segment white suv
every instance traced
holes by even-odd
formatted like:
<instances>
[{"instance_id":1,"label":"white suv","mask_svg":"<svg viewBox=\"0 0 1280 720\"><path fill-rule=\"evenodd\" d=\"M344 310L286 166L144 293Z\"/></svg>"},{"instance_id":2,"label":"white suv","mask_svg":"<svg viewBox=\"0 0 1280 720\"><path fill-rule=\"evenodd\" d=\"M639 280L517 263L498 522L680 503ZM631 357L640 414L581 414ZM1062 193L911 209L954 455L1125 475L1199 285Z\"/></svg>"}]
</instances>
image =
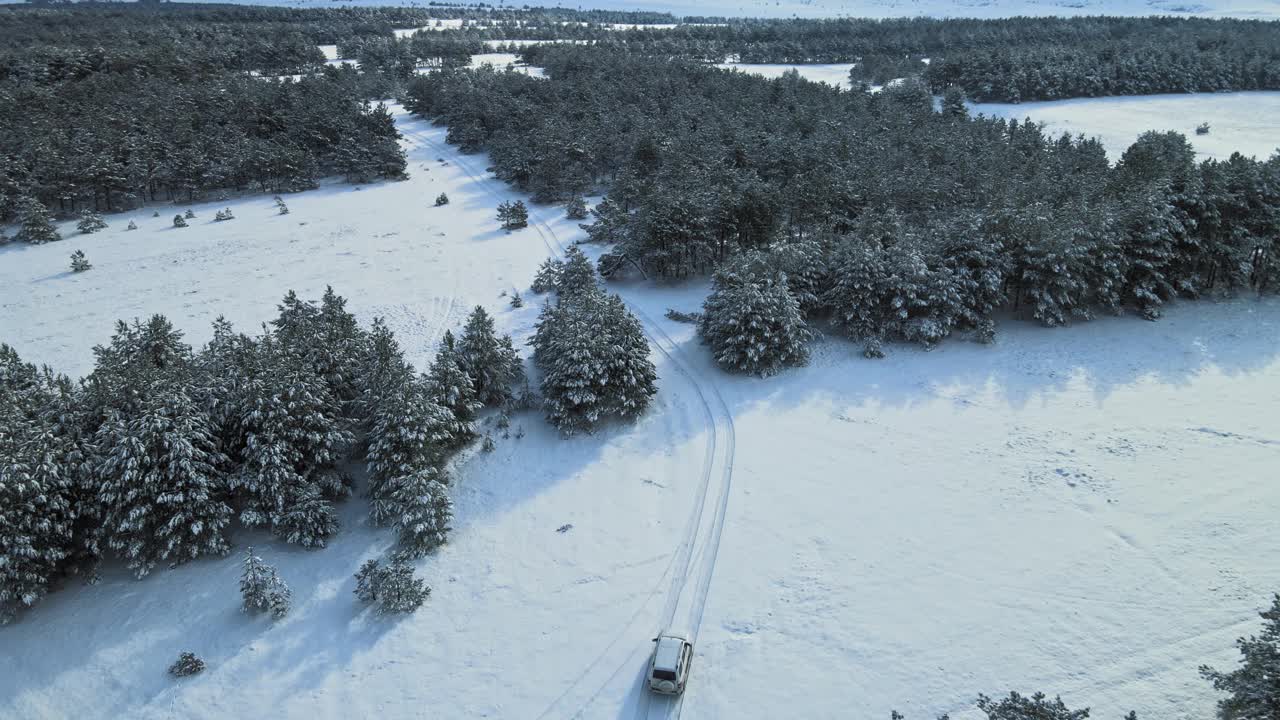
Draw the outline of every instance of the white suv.
<instances>
[{"instance_id":1,"label":"white suv","mask_svg":"<svg viewBox=\"0 0 1280 720\"><path fill-rule=\"evenodd\" d=\"M692 645L686 638L678 635L663 634L654 639L655 645L649 668L649 685L651 690L657 693L672 695L678 695L684 691L693 654Z\"/></svg>"}]
</instances>

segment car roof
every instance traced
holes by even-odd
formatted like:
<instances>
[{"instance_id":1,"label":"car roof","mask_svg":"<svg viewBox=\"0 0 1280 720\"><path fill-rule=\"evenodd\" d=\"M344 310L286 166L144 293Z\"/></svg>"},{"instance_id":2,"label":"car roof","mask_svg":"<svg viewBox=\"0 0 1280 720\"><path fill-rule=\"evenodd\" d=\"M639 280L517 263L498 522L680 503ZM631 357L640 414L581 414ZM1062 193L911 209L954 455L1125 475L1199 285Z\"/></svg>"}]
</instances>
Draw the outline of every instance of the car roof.
<instances>
[{"instance_id":1,"label":"car roof","mask_svg":"<svg viewBox=\"0 0 1280 720\"><path fill-rule=\"evenodd\" d=\"M685 641L681 638L670 636L660 636L658 641L654 657L654 667L666 670L676 670L681 652Z\"/></svg>"}]
</instances>

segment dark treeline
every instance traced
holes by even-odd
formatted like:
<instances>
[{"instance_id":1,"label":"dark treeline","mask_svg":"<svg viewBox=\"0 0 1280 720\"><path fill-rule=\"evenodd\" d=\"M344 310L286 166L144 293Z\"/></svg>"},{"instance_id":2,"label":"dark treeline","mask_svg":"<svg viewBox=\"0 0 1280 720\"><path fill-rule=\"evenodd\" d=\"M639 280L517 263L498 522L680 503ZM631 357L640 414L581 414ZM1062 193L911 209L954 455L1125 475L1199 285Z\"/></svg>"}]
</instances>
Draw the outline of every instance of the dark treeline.
<instances>
[{"instance_id":1,"label":"dark treeline","mask_svg":"<svg viewBox=\"0 0 1280 720\"><path fill-rule=\"evenodd\" d=\"M467 150L488 149L497 174L545 203L607 189L588 230L591 238L614 246L601 260L602 273L641 271L651 277L676 278L708 273L741 251L764 251L809 316L829 316L852 336L872 344L891 339L932 344L956 329L988 329L992 312L1008 305L1050 326L1128 306L1153 319L1168 299L1251 288L1274 291L1280 284L1280 159L1260 161L1242 157L1198 163L1185 138L1175 133L1145 135L1112 167L1095 139L1045 136L1037 125L969 116L953 97L938 112L926 87L911 82L877 93L843 92L791 76L772 81L686 62L619 56L592 48L565 47L543 55L550 81L507 72L454 70L414 79L406 100L411 109L448 124L450 140Z\"/></svg>"},{"instance_id":2,"label":"dark treeline","mask_svg":"<svg viewBox=\"0 0 1280 720\"><path fill-rule=\"evenodd\" d=\"M257 337L239 333L219 318L211 342L196 352L163 316L118 325L110 343L95 348L96 368L81 382L23 362L12 348L0 343L0 558L0 624L38 601L69 572L91 572L102 557L122 559L139 577L160 566L228 552L233 521L267 529L291 544L321 548L338 529L335 502L351 494L353 482L343 471L347 462L366 460L371 518L398 531L400 557L420 557L446 541L452 514L447 463L453 453L476 436L475 415L484 406L506 408L523 379L523 369L508 337L495 335L491 319L477 307L456 343L449 334L425 375L408 364L392 332L379 320L364 329L346 309L344 300L329 290L318 304L287 294L276 317Z\"/></svg>"},{"instance_id":3,"label":"dark treeline","mask_svg":"<svg viewBox=\"0 0 1280 720\"><path fill-rule=\"evenodd\" d=\"M736 20L720 25L684 25L671 29L608 30L600 28L547 26L532 28L509 25L480 31L477 37L588 40L618 52L719 62L728 59L751 63L857 63L853 79L882 84L892 78L923 74L936 92L957 84L973 99L984 101L1017 101L1089 96L1231 90L1280 89L1280 25L1268 22L1190 18L1085 18L929 19ZM553 48L531 47L524 51L529 64L542 65L541 56Z\"/></svg>"},{"instance_id":4,"label":"dark treeline","mask_svg":"<svg viewBox=\"0 0 1280 720\"><path fill-rule=\"evenodd\" d=\"M394 124L384 108L367 105L364 99L392 90L382 75L330 68L296 82L276 82L252 77L245 71L318 70L323 59L314 42L340 34L387 31L396 13L359 15L336 11L317 12L309 24L303 12L269 8L182 6L90 6L72 8L0 8L0 117L0 223L18 218L37 201L59 215L86 210L116 211L154 200L195 200L214 190L283 192L313 187L320 176L337 173L356 183L403 176L405 163Z\"/></svg>"}]
</instances>

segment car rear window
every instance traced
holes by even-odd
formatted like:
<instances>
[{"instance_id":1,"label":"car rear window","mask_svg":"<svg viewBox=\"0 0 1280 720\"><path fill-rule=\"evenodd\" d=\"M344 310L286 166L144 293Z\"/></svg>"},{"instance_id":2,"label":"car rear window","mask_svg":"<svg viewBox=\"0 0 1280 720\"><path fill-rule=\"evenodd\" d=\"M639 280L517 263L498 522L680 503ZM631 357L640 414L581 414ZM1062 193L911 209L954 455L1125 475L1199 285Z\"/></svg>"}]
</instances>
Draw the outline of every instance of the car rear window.
<instances>
[{"instance_id":1,"label":"car rear window","mask_svg":"<svg viewBox=\"0 0 1280 720\"><path fill-rule=\"evenodd\" d=\"M676 675L674 671L658 669L653 670L653 678L660 680L676 681Z\"/></svg>"}]
</instances>

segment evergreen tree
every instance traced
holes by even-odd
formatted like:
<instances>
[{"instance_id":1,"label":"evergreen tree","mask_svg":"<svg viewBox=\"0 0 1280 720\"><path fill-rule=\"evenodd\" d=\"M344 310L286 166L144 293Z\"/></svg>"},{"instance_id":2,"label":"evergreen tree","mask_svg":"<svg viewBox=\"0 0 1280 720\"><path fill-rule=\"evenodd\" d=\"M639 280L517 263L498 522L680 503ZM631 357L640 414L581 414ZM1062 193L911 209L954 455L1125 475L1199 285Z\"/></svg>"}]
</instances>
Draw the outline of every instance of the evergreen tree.
<instances>
[{"instance_id":1,"label":"evergreen tree","mask_svg":"<svg viewBox=\"0 0 1280 720\"><path fill-rule=\"evenodd\" d=\"M248 612L270 611L274 617L279 618L287 614L291 606L291 592L286 584L279 577L275 568L265 563L253 553L253 548L249 547L246 551L242 574L239 586L243 601L243 611Z\"/></svg>"},{"instance_id":2,"label":"evergreen tree","mask_svg":"<svg viewBox=\"0 0 1280 720\"><path fill-rule=\"evenodd\" d=\"M435 468L442 462L447 449L456 444L457 421L451 412L433 399L423 381L407 373L399 390L388 392L373 410L369 434L368 462L372 519L377 525L394 521L405 513L401 502L403 493L396 491L404 479Z\"/></svg>"},{"instance_id":3,"label":"evergreen tree","mask_svg":"<svg viewBox=\"0 0 1280 720\"><path fill-rule=\"evenodd\" d=\"M326 384L344 416L353 418L359 411L359 403L355 402L359 389L359 373L367 351L368 338L353 315L346 308L346 301L328 286L319 305L301 300L291 290L282 301L278 317L271 322L283 351L303 361Z\"/></svg>"},{"instance_id":4,"label":"evergreen tree","mask_svg":"<svg viewBox=\"0 0 1280 720\"><path fill-rule=\"evenodd\" d=\"M187 209L184 214L184 218L189 220L197 218L192 209Z\"/></svg>"},{"instance_id":5,"label":"evergreen tree","mask_svg":"<svg viewBox=\"0 0 1280 720\"><path fill-rule=\"evenodd\" d=\"M81 213L81 217L76 226L80 233L85 234L91 234L107 227L107 223L102 218L99 214L91 210L85 210Z\"/></svg>"},{"instance_id":6,"label":"evergreen tree","mask_svg":"<svg viewBox=\"0 0 1280 720\"><path fill-rule=\"evenodd\" d=\"M558 260L548 258L540 265L530 288L534 293L544 293L556 290L563 263Z\"/></svg>"},{"instance_id":7,"label":"evergreen tree","mask_svg":"<svg viewBox=\"0 0 1280 720\"><path fill-rule=\"evenodd\" d=\"M942 114L953 117L963 117L967 116L967 109L965 105L965 97L962 89L954 85L947 88L943 95L942 108Z\"/></svg>"},{"instance_id":8,"label":"evergreen tree","mask_svg":"<svg viewBox=\"0 0 1280 720\"><path fill-rule=\"evenodd\" d=\"M446 542L453 517L453 505L448 493L447 483L441 471L431 466L426 466L396 478L390 484L387 505L396 509L392 519L397 529L402 550L409 557L420 557L432 551Z\"/></svg>"},{"instance_id":9,"label":"evergreen tree","mask_svg":"<svg viewBox=\"0 0 1280 720\"><path fill-rule=\"evenodd\" d=\"M544 307L532 343L535 349L535 360L542 372L542 390L548 419L567 434L591 430L605 417L612 415L630 418L643 412L656 389L656 371L649 357L650 350L641 325L617 296L607 296L598 290L564 295L558 303Z\"/></svg>"},{"instance_id":10,"label":"evergreen tree","mask_svg":"<svg viewBox=\"0 0 1280 720\"><path fill-rule=\"evenodd\" d=\"M128 417L119 414L109 419L99 432L99 444L106 452L97 471L101 484L105 535L108 546L118 551L141 578L160 561L184 562L206 554L224 554L229 548L224 534L232 513L226 499L226 481L218 468L226 462L216 448L213 426L192 400L190 389L176 381L153 389L136 415Z\"/></svg>"},{"instance_id":11,"label":"evergreen tree","mask_svg":"<svg viewBox=\"0 0 1280 720\"><path fill-rule=\"evenodd\" d=\"M244 388L237 421L239 435L243 437L242 466L231 476L231 485L246 501L240 519L248 525L265 525L289 541L309 547L325 545L325 539L338 529L331 499L344 493L344 488L334 480L334 468L354 439L339 412L339 406L325 384L297 357L269 336L260 341L254 371Z\"/></svg>"},{"instance_id":12,"label":"evergreen tree","mask_svg":"<svg viewBox=\"0 0 1280 720\"><path fill-rule=\"evenodd\" d=\"M464 368L452 332L446 331L439 350L429 370L426 381L429 394L432 400L447 410L453 418L449 428L449 435L452 439L451 446L458 446L474 437L474 422L477 411L483 406L477 399L475 388L470 377Z\"/></svg>"},{"instance_id":13,"label":"evergreen tree","mask_svg":"<svg viewBox=\"0 0 1280 720\"><path fill-rule=\"evenodd\" d=\"M477 306L469 317L457 346L459 362L471 380L477 401L486 406L498 407L510 402L513 396L513 389L521 384L524 376L522 362L513 345L510 336L505 335L500 337L495 333L493 321L481 306Z\"/></svg>"},{"instance_id":14,"label":"evergreen tree","mask_svg":"<svg viewBox=\"0 0 1280 720\"><path fill-rule=\"evenodd\" d=\"M358 599L367 603L378 603L378 613L401 612L412 612L422 605L431 592L423 580L413 576L413 568L401 559L396 559L384 567L376 560L367 560L357 572L355 593Z\"/></svg>"},{"instance_id":15,"label":"evergreen tree","mask_svg":"<svg viewBox=\"0 0 1280 720\"><path fill-rule=\"evenodd\" d=\"M48 211L43 204L33 198L23 197L17 202L18 214L21 219L21 225L14 239L31 244L42 244L62 239L52 222Z\"/></svg>"},{"instance_id":16,"label":"evergreen tree","mask_svg":"<svg viewBox=\"0 0 1280 720\"><path fill-rule=\"evenodd\" d=\"M497 216L503 228L507 230L512 230L527 227L528 223L528 209L520 199L513 202L504 202L499 205L497 211Z\"/></svg>"},{"instance_id":17,"label":"evergreen tree","mask_svg":"<svg viewBox=\"0 0 1280 720\"><path fill-rule=\"evenodd\" d=\"M1228 673L1220 672L1209 666L1201 666L1200 673L1220 692L1227 693L1228 697L1219 701L1217 714L1220 720L1272 720L1280 716L1280 593L1273 597L1271 608L1260 613L1264 621L1262 635L1237 639L1237 645L1242 657L1238 668Z\"/></svg>"},{"instance_id":18,"label":"evergreen tree","mask_svg":"<svg viewBox=\"0 0 1280 720\"><path fill-rule=\"evenodd\" d=\"M206 667L204 661L191 652L182 652L179 657L168 669L169 674L179 677L185 677L196 674L203 671Z\"/></svg>"},{"instance_id":19,"label":"evergreen tree","mask_svg":"<svg viewBox=\"0 0 1280 720\"><path fill-rule=\"evenodd\" d=\"M976 703L979 709L984 712L989 720L1086 720L1089 716L1089 709L1085 709L1073 711L1066 707L1059 697L1049 701L1043 693L1036 693L1030 697L1023 696L1014 691L1007 697L997 701L980 694Z\"/></svg>"},{"instance_id":20,"label":"evergreen tree","mask_svg":"<svg viewBox=\"0 0 1280 720\"><path fill-rule=\"evenodd\" d=\"M772 375L789 366L806 364L808 359L808 343L814 335L804 320L799 304L789 290L785 274L763 277L748 273L740 273L735 267L727 267L716 274L712 292L705 302L699 330L704 341L708 343L717 362L727 370L762 376Z\"/></svg>"},{"instance_id":21,"label":"evergreen tree","mask_svg":"<svg viewBox=\"0 0 1280 720\"><path fill-rule=\"evenodd\" d=\"M129 231L133 231L138 229L136 222L132 220L130 220L126 228Z\"/></svg>"},{"instance_id":22,"label":"evergreen tree","mask_svg":"<svg viewBox=\"0 0 1280 720\"><path fill-rule=\"evenodd\" d=\"M83 454L79 446L59 428L49 410L57 405L56 390L34 366L22 362L12 348L0 343L0 556L8 560L0 565L0 618L16 609L31 606L41 598L75 552L75 522L77 518L76 485Z\"/></svg>"},{"instance_id":23,"label":"evergreen tree","mask_svg":"<svg viewBox=\"0 0 1280 720\"><path fill-rule=\"evenodd\" d=\"M82 250L76 250L71 256L71 268L72 272L76 273L85 272L93 267L87 260Z\"/></svg>"},{"instance_id":24,"label":"evergreen tree","mask_svg":"<svg viewBox=\"0 0 1280 720\"><path fill-rule=\"evenodd\" d=\"M449 204L449 199L446 193L441 192L436 198L434 203L436 207L443 206Z\"/></svg>"},{"instance_id":25,"label":"evergreen tree","mask_svg":"<svg viewBox=\"0 0 1280 720\"><path fill-rule=\"evenodd\" d=\"M178 228L184 228L188 227L188 224L182 215L179 214L174 216L173 221L173 227Z\"/></svg>"},{"instance_id":26,"label":"evergreen tree","mask_svg":"<svg viewBox=\"0 0 1280 720\"><path fill-rule=\"evenodd\" d=\"M585 220L588 216L588 210L584 200L580 195L575 195L566 203L566 217L572 220Z\"/></svg>"},{"instance_id":27,"label":"evergreen tree","mask_svg":"<svg viewBox=\"0 0 1280 720\"><path fill-rule=\"evenodd\" d=\"M565 252L565 256L559 268L555 285L557 292L564 295L587 291L594 291L598 289L597 274L590 261L578 247L571 247Z\"/></svg>"}]
</instances>

